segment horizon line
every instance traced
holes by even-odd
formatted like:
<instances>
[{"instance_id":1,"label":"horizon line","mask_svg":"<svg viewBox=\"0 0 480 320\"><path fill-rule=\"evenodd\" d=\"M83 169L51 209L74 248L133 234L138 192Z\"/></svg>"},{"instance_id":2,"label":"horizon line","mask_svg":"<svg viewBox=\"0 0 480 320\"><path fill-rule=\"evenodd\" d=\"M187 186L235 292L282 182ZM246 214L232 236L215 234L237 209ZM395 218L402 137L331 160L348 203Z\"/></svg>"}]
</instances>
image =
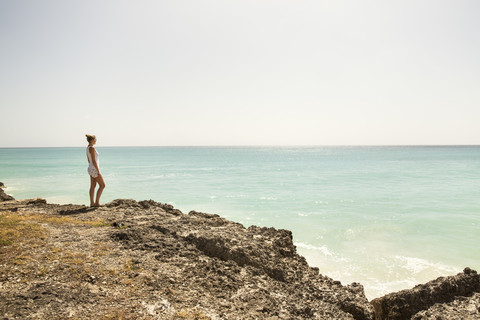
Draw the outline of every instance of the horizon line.
<instances>
[{"instance_id":1,"label":"horizon line","mask_svg":"<svg viewBox=\"0 0 480 320\"><path fill-rule=\"evenodd\" d=\"M246 144L244 145L112 145L98 146L101 148L183 148L257 148L264 148L268 147L273 148L299 148L304 147L304 148L347 147L480 147L480 144L339 144L335 145L333 144L317 145L313 144L309 145L297 144L292 144L278 145L274 144L256 145L250 145ZM0 149L26 149L59 148L81 148L85 146L18 146L0 147Z\"/></svg>"}]
</instances>

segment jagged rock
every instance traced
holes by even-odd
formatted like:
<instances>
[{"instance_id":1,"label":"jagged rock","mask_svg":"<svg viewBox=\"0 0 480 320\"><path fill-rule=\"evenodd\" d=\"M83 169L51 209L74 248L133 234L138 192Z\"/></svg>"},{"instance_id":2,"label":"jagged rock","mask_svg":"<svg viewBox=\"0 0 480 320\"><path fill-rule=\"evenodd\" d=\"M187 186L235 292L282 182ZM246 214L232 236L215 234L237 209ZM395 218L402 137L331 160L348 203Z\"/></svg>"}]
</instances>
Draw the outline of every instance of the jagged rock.
<instances>
[{"instance_id":1,"label":"jagged rock","mask_svg":"<svg viewBox=\"0 0 480 320\"><path fill-rule=\"evenodd\" d=\"M141 206L136 200L132 199L116 199L106 204L105 206L111 208L118 207L125 208L141 208Z\"/></svg>"},{"instance_id":2,"label":"jagged rock","mask_svg":"<svg viewBox=\"0 0 480 320\"><path fill-rule=\"evenodd\" d=\"M43 232L38 244L18 246L18 254L10 254L11 264L2 261L0 277L0 313L7 319L88 318L157 319L307 319L416 319L478 319L480 300L480 277L475 271L467 268L457 276L443 278L368 302L361 284L344 285L320 273L318 268L309 267L304 257L297 254L291 231L253 226L249 228L216 215L194 211L184 214L170 205L149 200L117 199L100 208L90 208L80 205L47 204L43 198L0 202L0 212L17 213L27 218L30 213L34 219L26 225L38 223Z\"/></svg>"},{"instance_id":3,"label":"jagged rock","mask_svg":"<svg viewBox=\"0 0 480 320\"><path fill-rule=\"evenodd\" d=\"M449 303L443 304L436 304L428 309L420 312L416 314L412 317L412 320L443 319L458 319L467 320L480 319L480 293L476 293L470 297L458 297L453 301Z\"/></svg>"},{"instance_id":4,"label":"jagged rock","mask_svg":"<svg viewBox=\"0 0 480 320\"><path fill-rule=\"evenodd\" d=\"M373 313L361 285L343 286L338 282L319 274L318 269L310 268L305 259L297 254L290 231L271 228L250 227L246 229L241 224L229 221L217 215L193 211L186 215L170 215L174 208L152 202L142 202L135 216L125 216L124 222L128 229L118 230L111 235L113 239L120 242L129 250L141 250L147 252L154 252L158 261L164 263L181 260L182 278L188 280L192 287L197 288L190 293L194 298L200 291L200 295L230 297L224 306L214 302L210 302L219 314L224 314L226 319L264 318L277 315L280 319L322 318L339 319L373 319ZM125 205L125 201L115 200L116 208ZM126 209L136 207L136 203L128 201ZM152 215L145 216L147 212Z\"/></svg>"},{"instance_id":5,"label":"jagged rock","mask_svg":"<svg viewBox=\"0 0 480 320\"><path fill-rule=\"evenodd\" d=\"M383 297L375 299L371 302L374 307L376 319L409 319L419 311L426 310L436 304L449 303L453 301L458 297L467 297L476 292L480 292L480 277L475 270L469 268L465 268L463 273L460 273L455 276L445 277L441 277L427 283L416 286L411 289L403 290L399 292L389 294Z\"/></svg>"},{"instance_id":6,"label":"jagged rock","mask_svg":"<svg viewBox=\"0 0 480 320\"><path fill-rule=\"evenodd\" d=\"M106 204L106 207L111 208L120 207L118 208L143 209L151 209L160 208L164 210L164 211L173 215L180 215L183 213L179 210L174 208L172 205L159 203L152 200L145 200L138 202L133 199L116 199Z\"/></svg>"},{"instance_id":7,"label":"jagged rock","mask_svg":"<svg viewBox=\"0 0 480 320\"><path fill-rule=\"evenodd\" d=\"M33 198L35 199L30 199L25 203L28 205L36 206L37 205L43 205L47 204L47 203L46 199L40 198Z\"/></svg>"},{"instance_id":8,"label":"jagged rock","mask_svg":"<svg viewBox=\"0 0 480 320\"><path fill-rule=\"evenodd\" d=\"M0 189L0 201L7 201L16 200L13 197L7 194L2 190L4 189Z\"/></svg>"},{"instance_id":9,"label":"jagged rock","mask_svg":"<svg viewBox=\"0 0 480 320\"><path fill-rule=\"evenodd\" d=\"M5 183L0 182L0 202L3 201L7 201L16 200L13 197L5 193L3 189L6 188L4 184Z\"/></svg>"},{"instance_id":10,"label":"jagged rock","mask_svg":"<svg viewBox=\"0 0 480 320\"><path fill-rule=\"evenodd\" d=\"M93 207L88 207L84 205L64 205L59 208L58 213L61 215L76 215L84 213L91 211L93 211L97 208Z\"/></svg>"}]
</instances>

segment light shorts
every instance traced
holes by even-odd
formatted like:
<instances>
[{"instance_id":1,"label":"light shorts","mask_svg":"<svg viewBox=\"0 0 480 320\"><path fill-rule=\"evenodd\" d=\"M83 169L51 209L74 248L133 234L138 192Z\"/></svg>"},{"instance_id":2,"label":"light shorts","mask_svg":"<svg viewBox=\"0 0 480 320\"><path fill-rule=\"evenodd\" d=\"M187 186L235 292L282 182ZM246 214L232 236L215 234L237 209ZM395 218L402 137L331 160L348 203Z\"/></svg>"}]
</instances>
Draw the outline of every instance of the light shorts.
<instances>
[{"instance_id":1,"label":"light shorts","mask_svg":"<svg viewBox=\"0 0 480 320\"><path fill-rule=\"evenodd\" d=\"M94 167L89 167L88 170L89 175L93 178L97 178L99 175L99 174L96 168Z\"/></svg>"}]
</instances>

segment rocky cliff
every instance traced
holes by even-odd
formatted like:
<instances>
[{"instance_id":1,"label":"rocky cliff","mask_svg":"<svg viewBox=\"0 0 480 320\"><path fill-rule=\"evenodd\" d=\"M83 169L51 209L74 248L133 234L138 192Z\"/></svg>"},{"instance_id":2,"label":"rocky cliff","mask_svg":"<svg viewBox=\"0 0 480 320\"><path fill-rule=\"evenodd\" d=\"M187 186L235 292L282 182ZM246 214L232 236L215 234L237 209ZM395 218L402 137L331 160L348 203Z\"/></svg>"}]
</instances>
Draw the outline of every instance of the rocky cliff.
<instances>
[{"instance_id":1,"label":"rocky cliff","mask_svg":"<svg viewBox=\"0 0 480 320\"><path fill-rule=\"evenodd\" d=\"M478 299L478 274L467 268L457 281L438 279L435 286L443 289L413 288L410 294L390 295L370 303L365 297L362 285L356 283L345 285L319 273L319 269L310 267L302 256L297 254L290 231L252 226L248 228L215 215L193 211L186 215L169 205L152 201L116 200L101 208L89 208L84 206L47 204L43 199L5 201L0 203L0 293L0 313L4 319L268 319L407 319L431 319L440 309L443 316L447 310L468 312L473 319L479 316L480 310L472 309ZM445 303L438 309L434 302Z\"/></svg>"},{"instance_id":2,"label":"rocky cliff","mask_svg":"<svg viewBox=\"0 0 480 320\"><path fill-rule=\"evenodd\" d=\"M218 216L194 211L184 214L170 206L152 201L116 200L103 207L92 209L84 206L47 204L43 199L0 202L3 219L15 220L23 228L38 226L27 233L38 235L31 239L17 239L17 250L2 257L0 300L0 311L6 319L48 319L55 317L83 319L97 318L134 319L309 319L373 319L373 309L366 299L361 284L346 285L318 273L318 269L309 267L304 258L297 254L290 231L256 227L245 228L240 224L226 220ZM13 243L1 249L12 250Z\"/></svg>"}]
</instances>

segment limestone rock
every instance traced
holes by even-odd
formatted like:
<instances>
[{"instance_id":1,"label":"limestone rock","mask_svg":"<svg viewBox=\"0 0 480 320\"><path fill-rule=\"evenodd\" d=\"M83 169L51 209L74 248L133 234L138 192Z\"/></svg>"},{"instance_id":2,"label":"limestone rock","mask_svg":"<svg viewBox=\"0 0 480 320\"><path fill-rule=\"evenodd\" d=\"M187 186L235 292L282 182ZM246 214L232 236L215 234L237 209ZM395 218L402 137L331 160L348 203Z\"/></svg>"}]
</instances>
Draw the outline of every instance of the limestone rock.
<instances>
[{"instance_id":1,"label":"limestone rock","mask_svg":"<svg viewBox=\"0 0 480 320\"><path fill-rule=\"evenodd\" d=\"M5 183L0 182L0 202L4 201L8 201L15 200L13 197L5 193L3 189L6 188L4 184Z\"/></svg>"},{"instance_id":2,"label":"limestone rock","mask_svg":"<svg viewBox=\"0 0 480 320\"><path fill-rule=\"evenodd\" d=\"M33 219L21 227L37 224L32 230L42 231L39 239L29 239L36 244L5 248L19 252L0 257L0 313L7 319L48 319L52 318L99 319L109 318L128 319L353 319L363 320L384 319L479 319L480 295L480 278L476 271L467 268L457 276L445 277L367 302L362 284L345 285L320 273L318 268L311 268L304 258L297 253L292 233L287 230L254 226L248 228L214 214L192 211L186 214L170 205L149 200L117 199L101 207L49 204L43 198L0 202L0 212L7 212L6 216L21 215L23 220Z\"/></svg>"},{"instance_id":3,"label":"limestone rock","mask_svg":"<svg viewBox=\"0 0 480 320\"><path fill-rule=\"evenodd\" d=\"M411 318L414 320L439 319L460 319L467 320L480 319L480 293L476 293L470 297L458 297L453 301L449 303L443 304L436 304L427 310L422 311L418 313Z\"/></svg>"},{"instance_id":4,"label":"limestone rock","mask_svg":"<svg viewBox=\"0 0 480 320\"><path fill-rule=\"evenodd\" d=\"M463 273L460 273L455 276L445 277L441 277L427 283L416 286L411 289L403 290L399 292L389 294L383 297L375 299L371 302L374 307L376 319L409 319L420 311L428 309L436 304L450 303L459 297L466 297L470 296L474 293L480 292L480 277L475 270L469 268L465 268Z\"/></svg>"},{"instance_id":5,"label":"limestone rock","mask_svg":"<svg viewBox=\"0 0 480 320\"><path fill-rule=\"evenodd\" d=\"M131 199L117 199L100 208L89 208L84 206L48 204L42 199L13 201L0 203L0 211L17 212L22 215L33 214L34 222L47 215L40 227L47 228L42 245L28 246L21 253L37 257L19 265L5 266L7 271L0 275L0 312L13 319L73 318L84 319L91 318L92 310L102 318L112 315L124 319L304 319L373 319L373 309L366 298L362 286L358 284L343 286L340 282L320 274L318 268L311 268L303 257L296 252L291 231L253 226L249 228L216 215L194 211L184 214L170 205L148 200L138 202ZM22 277L28 277L28 281L22 281Z\"/></svg>"}]
</instances>

